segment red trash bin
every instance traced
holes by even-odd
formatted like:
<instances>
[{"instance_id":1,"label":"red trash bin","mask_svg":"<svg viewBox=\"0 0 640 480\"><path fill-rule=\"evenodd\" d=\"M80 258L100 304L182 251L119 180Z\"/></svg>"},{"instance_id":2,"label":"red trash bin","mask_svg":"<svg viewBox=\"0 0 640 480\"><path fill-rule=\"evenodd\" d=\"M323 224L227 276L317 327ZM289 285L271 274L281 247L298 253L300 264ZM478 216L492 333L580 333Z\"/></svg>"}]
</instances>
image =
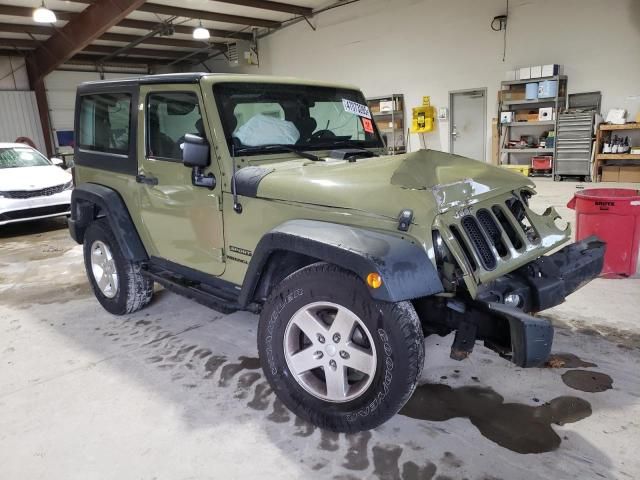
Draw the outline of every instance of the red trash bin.
<instances>
[{"instance_id":1,"label":"red trash bin","mask_svg":"<svg viewBox=\"0 0 640 480\"><path fill-rule=\"evenodd\" d=\"M607 243L602 275L611 277L620 276L632 276L636 271L638 253L640 246L640 191L631 189L607 188L597 188L578 191L566 207L576 210L576 241L581 240L591 235L595 235Z\"/></svg>"}]
</instances>

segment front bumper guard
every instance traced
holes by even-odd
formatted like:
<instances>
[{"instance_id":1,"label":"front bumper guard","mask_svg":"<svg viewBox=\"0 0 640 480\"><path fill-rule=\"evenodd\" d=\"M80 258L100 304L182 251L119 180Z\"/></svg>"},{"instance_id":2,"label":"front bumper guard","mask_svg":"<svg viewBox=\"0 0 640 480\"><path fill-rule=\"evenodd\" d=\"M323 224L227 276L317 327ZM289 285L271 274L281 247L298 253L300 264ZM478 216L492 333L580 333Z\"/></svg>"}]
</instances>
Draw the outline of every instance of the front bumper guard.
<instances>
[{"instance_id":1,"label":"front bumper guard","mask_svg":"<svg viewBox=\"0 0 640 480\"><path fill-rule=\"evenodd\" d=\"M535 317L529 313L547 309L562 303L567 296L598 276L602 272L606 244L596 237L590 237L566 247L552 255L540 258L512 273L500 278L486 289L476 303L484 313L507 321L509 326L510 340L510 349L498 346L490 341L484 341L489 346L503 355L510 358L512 362L521 367L535 367L544 364L550 354L553 341L553 326L547 318ZM500 303L509 294L518 295L522 302L518 308Z\"/></svg>"}]
</instances>

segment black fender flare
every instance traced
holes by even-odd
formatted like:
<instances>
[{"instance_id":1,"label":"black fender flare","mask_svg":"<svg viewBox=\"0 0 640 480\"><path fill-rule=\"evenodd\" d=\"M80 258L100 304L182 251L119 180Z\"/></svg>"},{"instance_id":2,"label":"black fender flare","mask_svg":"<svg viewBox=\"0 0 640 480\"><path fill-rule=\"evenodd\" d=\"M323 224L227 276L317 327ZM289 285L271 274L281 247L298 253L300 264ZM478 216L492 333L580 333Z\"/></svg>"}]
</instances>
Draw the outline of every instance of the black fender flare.
<instances>
[{"instance_id":1,"label":"black fender flare","mask_svg":"<svg viewBox=\"0 0 640 480\"><path fill-rule=\"evenodd\" d=\"M115 190L102 185L90 183L84 183L74 188L71 198L71 216L68 221L69 228L71 237L78 243L83 242L85 232L90 223L97 217L98 213L106 218L124 256L131 261L148 261L148 256L123 199Z\"/></svg>"},{"instance_id":2,"label":"black fender flare","mask_svg":"<svg viewBox=\"0 0 640 480\"><path fill-rule=\"evenodd\" d=\"M291 220L278 226L263 236L252 255L239 299L240 305L246 305L251 302L261 274L267 265L270 255L277 251L286 251L301 254L340 266L355 273L364 281L369 273L376 272L381 276L383 283L378 289L369 288L372 297L378 300L393 302L409 300L442 292L444 290L436 268L422 247L406 239L390 234L352 226L309 220Z\"/></svg>"}]
</instances>

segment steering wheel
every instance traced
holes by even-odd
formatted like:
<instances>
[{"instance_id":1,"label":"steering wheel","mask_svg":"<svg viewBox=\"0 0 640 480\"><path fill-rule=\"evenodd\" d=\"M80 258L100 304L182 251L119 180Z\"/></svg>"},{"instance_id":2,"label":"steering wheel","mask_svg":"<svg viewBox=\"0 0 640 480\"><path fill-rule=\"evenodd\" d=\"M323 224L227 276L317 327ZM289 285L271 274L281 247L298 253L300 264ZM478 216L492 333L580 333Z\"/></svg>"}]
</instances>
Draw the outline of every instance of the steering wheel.
<instances>
[{"instance_id":1,"label":"steering wheel","mask_svg":"<svg viewBox=\"0 0 640 480\"><path fill-rule=\"evenodd\" d=\"M319 130L315 132L310 136L310 140L314 140L328 138L335 138L336 134L332 131L327 129L322 129L324 130Z\"/></svg>"}]
</instances>

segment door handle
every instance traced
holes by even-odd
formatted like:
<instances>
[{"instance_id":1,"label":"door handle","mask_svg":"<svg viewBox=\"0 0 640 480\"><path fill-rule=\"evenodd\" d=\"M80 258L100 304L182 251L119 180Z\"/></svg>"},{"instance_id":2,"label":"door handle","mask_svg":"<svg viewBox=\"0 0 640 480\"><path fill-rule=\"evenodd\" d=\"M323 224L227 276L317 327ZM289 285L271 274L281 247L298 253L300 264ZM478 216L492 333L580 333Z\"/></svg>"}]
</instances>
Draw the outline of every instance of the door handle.
<instances>
[{"instance_id":1,"label":"door handle","mask_svg":"<svg viewBox=\"0 0 640 480\"><path fill-rule=\"evenodd\" d=\"M158 185L158 179L155 177L150 176L146 176L142 174L138 174L135 178L136 178L136 182L139 183L153 186Z\"/></svg>"}]
</instances>

